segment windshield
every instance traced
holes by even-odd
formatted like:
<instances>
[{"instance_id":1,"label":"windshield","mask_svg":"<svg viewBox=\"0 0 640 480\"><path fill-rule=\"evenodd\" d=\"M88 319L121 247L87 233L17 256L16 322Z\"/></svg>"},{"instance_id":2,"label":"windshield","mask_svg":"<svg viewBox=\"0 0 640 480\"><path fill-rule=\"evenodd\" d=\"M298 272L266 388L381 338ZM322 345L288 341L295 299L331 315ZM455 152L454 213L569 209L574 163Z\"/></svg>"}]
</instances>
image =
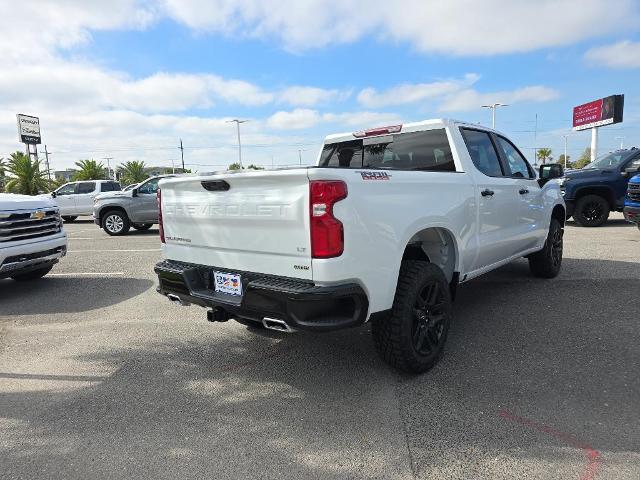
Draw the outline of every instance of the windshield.
<instances>
[{"instance_id":1,"label":"windshield","mask_svg":"<svg viewBox=\"0 0 640 480\"><path fill-rule=\"evenodd\" d=\"M323 167L412 170L433 171L455 171L455 166L445 129L434 129L425 131L383 136L342 142L324 145L319 165Z\"/></svg>"},{"instance_id":2,"label":"windshield","mask_svg":"<svg viewBox=\"0 0 640 480\"><path fill-rule=\"evenodd\" d=\"M622 163L629 157L630 153L626 151L622 151L620 152L615 152L607 154L597 159L584 167L586 169L600 169L613 168L617 167Z\"/></svg>"}]
</instances>

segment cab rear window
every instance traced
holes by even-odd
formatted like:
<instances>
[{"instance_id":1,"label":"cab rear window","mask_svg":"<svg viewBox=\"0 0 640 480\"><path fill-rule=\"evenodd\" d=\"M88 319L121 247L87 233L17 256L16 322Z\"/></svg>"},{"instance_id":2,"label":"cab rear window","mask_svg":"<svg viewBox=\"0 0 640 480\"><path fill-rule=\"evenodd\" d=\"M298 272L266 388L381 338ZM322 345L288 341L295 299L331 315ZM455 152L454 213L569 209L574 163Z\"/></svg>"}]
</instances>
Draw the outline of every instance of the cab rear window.
<instances>
[{"instance_id":1,"label":"cab rear window","mask_svg":"<svg viewBox=\"0 0 640 480\"><path fill-rule=\"evenodd\" d=\"M456 171L448 139L444 128L424 131L381 136L324 145L319 165L323 167L346 168L360 168L406 170L427 171Z\"/></svg>"}]
</instances>

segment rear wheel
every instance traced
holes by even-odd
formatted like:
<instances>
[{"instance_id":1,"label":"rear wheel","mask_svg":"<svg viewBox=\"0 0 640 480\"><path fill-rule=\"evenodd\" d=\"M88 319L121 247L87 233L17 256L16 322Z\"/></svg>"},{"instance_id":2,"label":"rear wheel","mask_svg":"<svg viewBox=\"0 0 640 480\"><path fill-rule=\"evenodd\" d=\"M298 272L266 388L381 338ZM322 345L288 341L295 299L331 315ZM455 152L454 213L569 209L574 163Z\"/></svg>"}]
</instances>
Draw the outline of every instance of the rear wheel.
<instances>
[{"instance_id":1,"label":"rear wheel","mask_svg":"<svg viewBox=\"0 0 640 480\"><path fill-rule=\"evenodd\" d=\"M545 242L543 249L533 254L529 255L528 259L530 270L534 276L544 278L554 278L559 274L561 267L563 251L563 236L564 230L558 219L552 218L550 225L548 236Z\"/></svg>"},{"instance_id":2,"label":"rear wheel","mask_svg":"<svg viewBox=\"0 0 640 480\"><path fill-rule=\"evenodd\" d=\"M20 274L10 277L14 280L19 281L30 281L39 279L43 277L52 270L53 265L51 265L46 267L28 272L28 273Z\"/></svg>"},{"instance_id":3,"label":"rear wheel","mask_svg":"<svg viewBox=\"0 0 640 480\"><path fill-rule=\"evenodd\" d=\"M451 320L451 299L448 282L442 270L435 265L424 261L408 260L402 262L397 288L390 318L373 320L372 329L375 346L380 355L391 365L403 371L414 373L422 373L433 367L442 356Z\"/></svg>"},{"instance_id":4,"label":"rear wheel","mask_svg":"<svg viewBox=\"0 0 640 480\"><path fill-rule=\"evenodd\" d=\"M145 231L150 229L150 228L154 225L150 223L148 224L132 224L133 228L139 231Z\"/></svg>"},{"instance_id":5,"label":"rear wheel","mask_svg":"<svg viewBox=\"0 0 640 480\"><path fill-rule=\"evenodd\" d=\"M129 231L131 224L126 214L119 210L113 210L104 214L102 222L102 227L106 233L113 236L124 235Z\"/></svg>"},{"instance_id":6,"label":"rear wheel","mask_svg":"<svg viewBox=\"0 0 640 480\"><path fill-rule=\"evenodd\" d=\"M62 216L62 218L66 223L70 223L74 222L77 218L77 216Z\"/></svg>"},{"instance_id":7,"label":"rear wheel","mask_svg":"<svg viewBox=\"0 0 640 480\"><path fill-rule=\"evenodd\" d=\"M582 226L587 227L595 227L600 226L606 222L609 216L610 208L608 201L604 198L598 195L586 195L577 201L575 211L573 215L574 219Z\"/></svg>"}]
</instances>

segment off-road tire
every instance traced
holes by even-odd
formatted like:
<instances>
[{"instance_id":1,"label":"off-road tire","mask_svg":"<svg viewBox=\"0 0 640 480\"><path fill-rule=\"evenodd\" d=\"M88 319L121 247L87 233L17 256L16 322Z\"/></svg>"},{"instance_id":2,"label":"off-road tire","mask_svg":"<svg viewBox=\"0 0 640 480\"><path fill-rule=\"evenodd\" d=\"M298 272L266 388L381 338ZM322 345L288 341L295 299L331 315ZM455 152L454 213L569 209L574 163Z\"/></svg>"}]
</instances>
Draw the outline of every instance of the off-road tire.
<instances>
[{"instance_id":1,"label":"off-road tire","mask_svg":"<svg viewBox=\"0 0 640 480\"><path fill-rule=\"evenodd\" d=\"M556 219L552 217L548 235L542 250L528 256L530 271L534 276L542 278L553 278L557 276L561 269L563 249L563 239L564 229L560 222Z\"/></svg>"},{"instance_id":2,"label":"off-road tire","mask_svg":"<svg viewBox=\"0 0 640 480\"><path fill-rule=\"evenodd\" d=\"M77 216L62 216L62 220L63 219L65 223L70 223L74 222L77 218Z\"/></svg>"},{"instance_id":3,"label":"off-road tire","mask_svg":"<svg viewBox=\"0 0 640 480\"><path fill-rule=\"evenodd\" d=\"M139 231L146 231L150 229L153 225L154 224L148 223L146 224L132 224L133 228Z\"/></svg>"},{"instance_id":4,"label":"off-road tire","mask_svg":"<svg viewBox=\"0 0 640 480\"><path fill-rule=\"evenodd\" d=\"M442 356L451 320L451 298L449 285L443 272L439 267L426 261L406 260L402 263L391 313L389 317L376 319L372 322L372 333L376 349L384 360L397 369L411 373L423 373L433 367ZM419 296L424 297L425 289L436 288L438 293L433 293L436 300L432 309L426 308L426 312L421 312L416 306L419 302ZM427 353L417 346L422 331L424 335L422 346L432 349ZM427 301L432 296L432 290L428 290ZM423 320L422 315L429 318Z\"/></svg>"},{"instance_id":5,"label":"off-road tire","mask_svg":"<svg viewBox=\"0 0 640 480\"><path fill-rule=\"evenodd\" d=\"M11 278L16 281L31 281L39 279L43 277L50 272L54 265L52 265L46 267L28 272L28 273L14 275Z\"/></svg>"},{"instance_id":6,"label":"off-road tire","mask_svg":"<svg viewBox=\"0 0 640 480\"><path fill-rule=\"evenodd\" d=\"M598 195L591 194L583 196L577 201L573 217L578 224L584 227L597 227L603 225L608 219L610 211L610 205L606 199Z\"/></svg>"},{"instance_id":7,"label":"off-road tire","mask_svg":"<svg viewBox=\"0 0 640 480\"><path fill-rule=\"evenodd\" d=\"M102 218L102 228L108 235L115 236L125 235L130 229L131 225L127 215L122 210L113 210L105 213ZM118 217L121 220L117 220Z\"/></svg>"}]
</instances>

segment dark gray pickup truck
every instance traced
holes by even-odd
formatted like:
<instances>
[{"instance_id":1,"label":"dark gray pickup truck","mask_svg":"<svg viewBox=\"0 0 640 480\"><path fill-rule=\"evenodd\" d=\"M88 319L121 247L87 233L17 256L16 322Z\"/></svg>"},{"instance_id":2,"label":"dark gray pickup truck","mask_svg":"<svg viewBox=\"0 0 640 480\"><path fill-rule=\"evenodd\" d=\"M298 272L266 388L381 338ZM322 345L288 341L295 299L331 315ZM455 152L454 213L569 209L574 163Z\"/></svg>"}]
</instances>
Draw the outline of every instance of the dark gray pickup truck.
<instances>
[{"instance_id":1,"label":"dark gray pickup truck","mask_svg":"<svg viewBox=\"0 0 640 480\"><path fill-rule=\"evenodd\" d=\"M160 179L172 176L166 175L149 178L131 190L114 192L98 195L94 202L93 214L94 222L108 234L114 236L127 234L131 227L138 230L147 230L158 223L158 212L157 197L158 183Z\"/></svg>"}]
</instances>

